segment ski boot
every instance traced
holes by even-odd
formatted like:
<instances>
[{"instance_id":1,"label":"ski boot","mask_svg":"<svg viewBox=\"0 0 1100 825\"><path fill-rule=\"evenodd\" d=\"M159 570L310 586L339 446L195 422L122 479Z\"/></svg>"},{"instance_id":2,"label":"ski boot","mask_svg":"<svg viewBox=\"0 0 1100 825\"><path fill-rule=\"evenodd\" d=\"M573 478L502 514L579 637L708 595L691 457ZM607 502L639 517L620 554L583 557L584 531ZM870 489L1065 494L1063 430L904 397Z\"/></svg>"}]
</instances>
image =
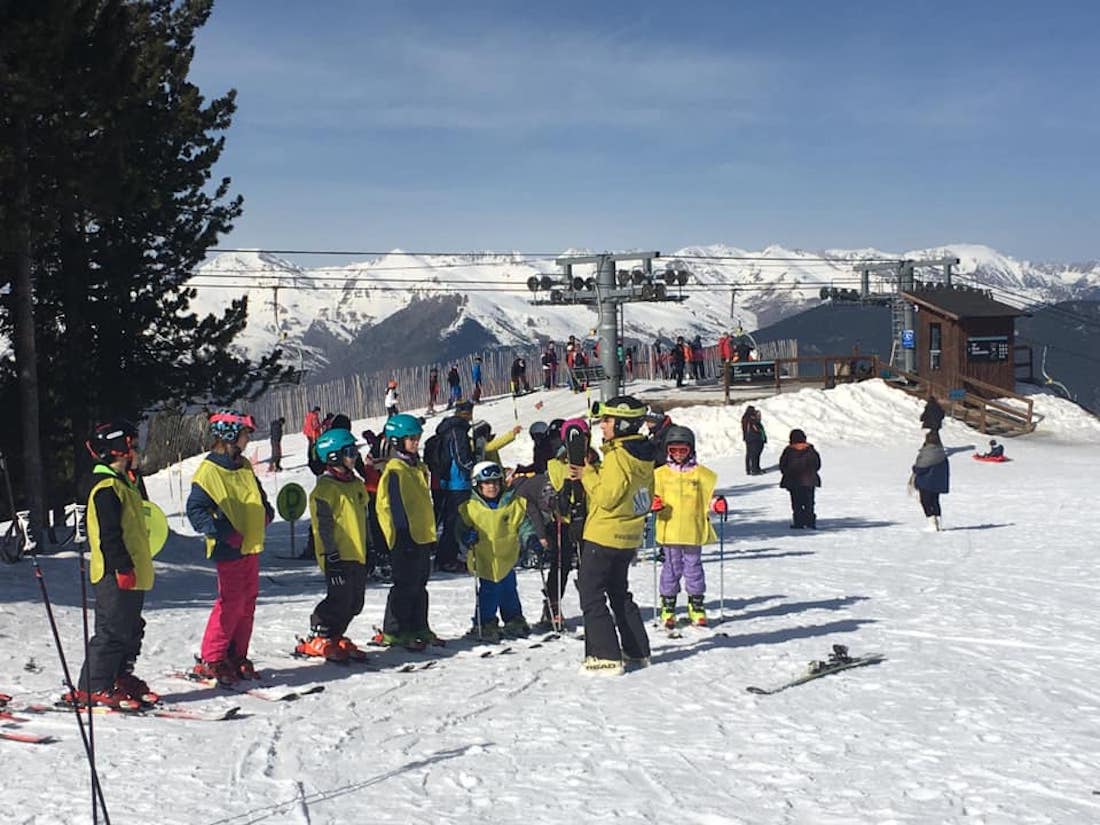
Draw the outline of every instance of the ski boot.
<instances>
[{"instance_id":1,"label":"ski boot","mask_svg":"<svg viewBox=\"0 0 1100 825\"><path fill-rule=\"evenodd\" d=\"M366 652L361 649L349 638L345 636L341 636L336 642L338 648L346 655L345 659L357 661L364 661L367 657Z\"/></svg>"},{"instance_id":2,"label":"ski boot","mask_svg":"<svg viewBox=\"0 0 1100 825\"><path fill-rule=\"evenodd\" d=\"M71 707L81 708L85 707L98 706L123 710L139 710L142 704L139 700L133 699L113 687L103 691L94 691L90 693L78 689L66 692L61 698L61 702Z\"/></svg>"},{"instance_id":3,"label":"ski boot","mask_svg":"<svg viewBox=\"0 0 1100 825\"><path fill-rule=\"evenodd\" d=\"M301 656L322 658L334 662L345 662L348 658L347 650L342 650L338 641L326 636L314 634L307 639L300 640L295 649L295 654Z\"/></svg>"},{"instance_id":4,"label":"ski boot","mask_svg":"<svg viewBox=\"0 0 1100 825\"><path fill-rule=\"evenodd\" d=\"M259 680L260 676L253 663L246 657L242 657L233 661L234 666L241 681L252 681Z\"/></svg>"},{"instance_id":5,"label":"ski boot","mask_svg":"<svg viewBox=\"0 0 1100 825\"><path fill-rule=\"evenodd\" d=\"M676 607L677 597L674 595L670 596L661 596L661 620L665 628L670 630L676 628Z\"/></svg>"},{"instance_id":6,"label":"ski boot","mask_svg":"<svg viewBox=\"0 0 1100 825\"><path fill-rule=\"evenodd\" d=\"M142 705L151 706L160 701L160 696L149 688L145 681L135 676L131 671L119 675L116 679L113 692L118 693L135 701Z\"/></svg>"},{"instance_id":7,"label":"ski boot","mask_svg":"<svg viewBox=\"0 0 1100 825\"><path fill-rule=\"evenodd\" d=\"M475 623L467 633L467 636L479 641L490 643L500 643L502 636L502 632L500 627L494 619L492 622L482 622L480 629Z\"/></svg>"},{"instance_id":8,"label":"ski boot","mask_svg":"<svg viewBox=\"0 0 1100 825\"><path fill-rule=\"evenodd\" d=\"M703 595L694 595L688 597L688 617L691 624L704 628L707 624Z\"/></svg>"},{"instance_id":9,"label":"ski boot","mask_svg":"<svg viewBox=\"0 0 1100 825\"><path fill-rule=\"evenodd\" d=\"M524 617L521 615L506 622L500 634L505 638L512 639L526 638L530 635L531 629L528 623Z\"/></svg>"},{"instance_id":10,"label":"ski boot","mask_svg":"<svg viewBox=\"0 0 1100 825\"><path fill-rule=\"evenodd\" d=\"M208 661L198 660L192 671L193 676L199 680L214 679L221 687L230 687L238 683L240 679L235 667L226 660Z\"/></svg>"},{"instance_id":11,"label":"ski boot","mask_svg":"<svg viewBox=\"0 0 1100 825\"><path fill-rule=\"evenodd\" d=\"M649 666L651 662L650 657L646 656L630 656L624 652L622 657L624 669L631 670L641 669Z\"/></svg>"},{"instance_id":12,"label":"ski boot","mask_svg":"<svg viewBox=\"0 0 1100 825\"><path fill-rule=\"evenodd\" d=\"M427 641L418 638L418 633L414 631L405 632L394 634L387 633L378 629L370 642L376 646L393 647L401 647L414 652L422 652L427 646Z\"/></svg>"},{"instance_id":13,"label":"ski boot","mask_svg":"<svg viewBox=\"0 0 1100 825\"><path fill-rule=\"evenodd\" d=\"M623 662L619 660L603 659L593 656L587 656L582 665L581 672L589 675L606 676L621 676L624 672Z\"/></svg>"}]
</instances>

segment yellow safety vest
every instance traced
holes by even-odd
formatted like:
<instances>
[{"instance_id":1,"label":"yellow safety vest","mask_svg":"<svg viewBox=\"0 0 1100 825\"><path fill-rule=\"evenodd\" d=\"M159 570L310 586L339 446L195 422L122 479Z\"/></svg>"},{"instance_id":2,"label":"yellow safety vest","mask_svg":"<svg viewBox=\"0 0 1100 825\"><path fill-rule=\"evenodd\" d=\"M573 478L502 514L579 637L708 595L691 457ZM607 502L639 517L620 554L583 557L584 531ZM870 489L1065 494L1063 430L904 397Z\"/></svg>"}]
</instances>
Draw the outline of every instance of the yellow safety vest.
<instances>
[{"instance_id":1,"label":"yellow safety vest","mask_svg":"<svg viewBox=\"0 0 1100 825\"><path fill-rule=\"evenodd\" d=\"M396 476L398 483L399 504L403 508L408 519L411 538L418 546L436 542L435 521L426 468L421 462L414 467L399 458L391 458L386 464L379 481L376 503L376 510L380 526L388 546L392 550L396 547L397 532L392 513L393 504L390 500L390 478Z\"/></svg>"},{"instance_id":2,"label":"yellow safety vest","mask_svg":"<svg viewBox=\"0 0 1100 825\"><path fill-rule=\"evenodd\" d=\"M622 446L624 442L643 439L640 434L612 440L601 447L606 457L598 468L592 465L586 466L581 478L587 501L587 515L582 539L608 547L631 550L640 548L643 538L644 523L652 502L653 486L653 462L637 459Z\"/></svg>"},{"instance_id":3,"label":"yellow safety vest","mask_svg":"<svg viewBox=\"0 0 1100 825\"><path fill-rule=\"evenodd\" d=\"M368 495L362 482L357 477L347 481L341 481L329 475L321 475L309 497L310 512L315 554L321 570L325 570L325 556L331 549L324 545L318 525L317 510L319 500L328 505L333 517L336 549L341 560L365 564L368 538L366 509L368 504Z\"/></svg>"},{"instance_id":4,"label":"yellow safety vest","mask_svg":"<svg viewBox=\"0 0 1100 825\"><path fill-rule=\"evenodd\" d=\"M478 532L478 540L467 557L467 569L479 577L494 582L500 582L514 568L519 557L520 527L526 517L526 505L520 497L510 497L502 502L496 509L491 508L475 491L467 501L459 505L459 513L462 523Z\"/></svg>"},{"instance_id":5,"label":"yellow safety vest","mask_svg":"<svg viewBox=\"0 0 1100 825\"><path fill-rule=\"evenodd\" d=\"M716 473L698 464L685 472L678 471L664 464L654 471L654 487L664 506L656 515L656 539L659 544L700 546L717 541L717 536L709 518L709 509L717 479Z\"/></svg>"},{"instance_id":6,"label":"yellow safety vest","mask_svg":"<svg viewBox=\"0 0 1100 825\"><path fill-rule=\"evenodd\" d=\"M111 488L121 501L121 522L123 543L133 563L136 581L135 589L145 591L151 590L154 582L154 570L150 548L148 529L144 516L142 497L138 489L112 472L94 485L89 494L86 515L88 539L90 550L90 580L93 584L99 582L105 574L105 560L102 550L99 520L94 501L96 493L105 488Z\"/></svg>"},{"instance_id":7,"label":"yellow safety vest","mask_svg":"<svg viewBox=\"0 0 1100 825\"><path fill-rule=\"evenodd\" d=\"M262 552L266 525L266 513L258 482L250 464L246 463L235 470L228 470L209 460L203 460L193 476L193 483L199 485L216 504L219 509L228 519L235 530L243 536L240 552L243 556ZM216 540L208 537L206 541L207 558L212 555Z\"/></svg>"}]
</instances>

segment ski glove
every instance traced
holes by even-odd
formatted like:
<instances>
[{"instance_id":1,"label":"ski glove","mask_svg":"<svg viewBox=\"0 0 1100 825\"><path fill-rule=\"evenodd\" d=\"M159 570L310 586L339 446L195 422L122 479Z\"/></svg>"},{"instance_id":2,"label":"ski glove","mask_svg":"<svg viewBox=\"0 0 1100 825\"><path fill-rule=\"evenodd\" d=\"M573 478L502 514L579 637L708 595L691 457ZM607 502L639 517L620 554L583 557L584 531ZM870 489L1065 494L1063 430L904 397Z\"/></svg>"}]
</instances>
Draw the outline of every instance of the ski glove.
<instances>
[{"instance_id":1,"label":"ski glove","mask_svg":"<svg viewBox=\"0 0 1100 825\"><path fill-rule=\"evenodd\" d=\"M232 530L229 534L224 537L224 542L230 547L236 550L240 550L243 542L243 535L235 530Z\"/></svg>"},{"instance_id":2,"label":"ski glove","mask_svg":"<svg viewBox=\"0 0 1100 825\"><path fill-rule=\"evenodd\" d=\"M461 544L468 549L477 543L478 539L478 534L476 529L470 527L463 532L460 539Z\"/></svg>"},{"instance_id":3,"label":"ski glove","mask_svg":"<svg viewBox=\"0 0 1100 825\"><path fill-rule=\"evenodd\" d=\"M536 559L540 558L543 548L542 544L536 535L529 535L525 543L524 548L527 555L532 559Z\"/></svg>"},{"instance_id":4,"label":"ski glove","mask_svg":"<svg viewBox=\"0 0 1100 825\"><path fill-rule=\"evenodd\" d=\"M326 577L330 586L343 586L347 581L343 566L339 560L333 561L326 559Z\"/></svg>"},{"instance_id":5,"label":"ski glove","mask_svg":"<svg viewBox=\"0 0 1100 825\"><path fill-rule=\"evenodd\" d=\"M117 585L120 590L134 590L136 587L136 571L132 568L125 571L116 571L115 574Z\"/></svg>"},{"instance_id":6,"label":"ski glove","mask_svg":"<svg viewBox=\"0 0 1100 825\"><path fill-rule=\"evenodd\" d=\"M651 505L651 512L657 512L661 511L664 507L663 501L660 496L655 495L652 500Z\"/></svg>"}]
</instances>

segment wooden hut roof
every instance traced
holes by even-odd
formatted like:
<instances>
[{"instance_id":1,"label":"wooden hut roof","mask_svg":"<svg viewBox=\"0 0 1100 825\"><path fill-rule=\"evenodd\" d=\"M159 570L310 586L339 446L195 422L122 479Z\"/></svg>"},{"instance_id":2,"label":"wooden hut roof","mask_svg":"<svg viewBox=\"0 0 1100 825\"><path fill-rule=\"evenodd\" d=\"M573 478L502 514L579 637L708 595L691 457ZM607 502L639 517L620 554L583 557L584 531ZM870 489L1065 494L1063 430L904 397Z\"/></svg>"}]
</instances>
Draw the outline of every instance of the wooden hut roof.
<instances>
[{"instance_id":1,"label":"wooden hut roof","mask_svg":"<svg viewBox=\"0 0 1100 825\"><path fill-rule=\"evenodd\" d=\"M947 287L932 287L900 293L903 298L956 321L967 318L1002 317L1014 317L1026 315L1025 311L993 299L985 291Z\"/></svg>"}]
</instances>

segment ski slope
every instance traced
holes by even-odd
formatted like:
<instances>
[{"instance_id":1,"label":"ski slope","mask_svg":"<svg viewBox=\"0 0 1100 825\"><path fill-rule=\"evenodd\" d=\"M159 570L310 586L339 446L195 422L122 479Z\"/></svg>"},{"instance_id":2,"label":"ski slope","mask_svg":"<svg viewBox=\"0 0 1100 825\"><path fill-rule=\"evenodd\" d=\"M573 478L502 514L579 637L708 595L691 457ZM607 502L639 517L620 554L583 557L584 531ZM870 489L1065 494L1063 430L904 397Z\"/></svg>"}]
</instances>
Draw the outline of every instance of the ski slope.
<instances>
[{"instance_id":1,"label":"ski slope","mask_svg":"<svg viewBox=\"0 0 1100 825\"><path fill-rule=\"evenodd\" d=\"M392 664L369 670L299 662L286 655L324 589L314 565L289 559L289 525L279 520L269 530L252 656L274 681L299 688L324 683L325 692L283 704L221 693L166 677L196 653L214 592L213 570L179 512L197 456L147 479L151 497L165 509L174 534L157 560L158 582L147 600L145 649L138 671L170 701L189 708L242 706L244 718L222 722L96 717L95 736L100 774L113 822L212 825L256 823L688 823L703 825L774 823L1087 823L1099 821L1100 665L1095 623L1100 596L1093 506L1100 496L1100 423L1069 403L1037 394L1040 430L1006 443L1011 462L993 466L969 459L985 437L950 421L943 434L952 462L952 491L943 501L946 532L931 535L905 481L921 438L918 403L876 380L826 391L809 389L756 402L770 437L761 478L744 475L739 406L673 409L673 419L696 429L701 459L716 470L731 506L722 546L706 547L709 613L722 624L672 640L651 626L653 666L616 679L581 676L582 641L568 638L481 660L462 643L426 655L379 653L379 663L438 660L433 668L398 674ZM73 719L59 714L35 719L24 728L53 733L60 742L36 746L0 740L8 781L0 802L0 822L48 825L91 821L88 771ZM32 569L25 563L0 569L0 691L37 701L58 695L61 676ZM801 426L823 456L817 532L789 530L789 503L774 467L787 432ZM71 668L82 661L77 555L68 550L41 559ZM475 413L497 427L581 413L584 398L556 391L484 403ZM459 637L468 626L474 593L470 578L445 575L430 582L432 624L443 637ZM819 679L770 697L744 690L784 682L839 642L857 654L882 651L886 662ZM271 497L288 480L311 486L301 435L284 438L286 474L259 474ZM363 640L381 620L386 587L373 585L350 635ZM643 560L632 569L632 588L648 619L653 605L653 565ZM539 618L539 573L527 570L518 577L527 616ZM527 459L531 443L525 434L502 454L510 463ZM579 620L573 589L564 600L567 616Z\"/></svg>"}]
</instances>

